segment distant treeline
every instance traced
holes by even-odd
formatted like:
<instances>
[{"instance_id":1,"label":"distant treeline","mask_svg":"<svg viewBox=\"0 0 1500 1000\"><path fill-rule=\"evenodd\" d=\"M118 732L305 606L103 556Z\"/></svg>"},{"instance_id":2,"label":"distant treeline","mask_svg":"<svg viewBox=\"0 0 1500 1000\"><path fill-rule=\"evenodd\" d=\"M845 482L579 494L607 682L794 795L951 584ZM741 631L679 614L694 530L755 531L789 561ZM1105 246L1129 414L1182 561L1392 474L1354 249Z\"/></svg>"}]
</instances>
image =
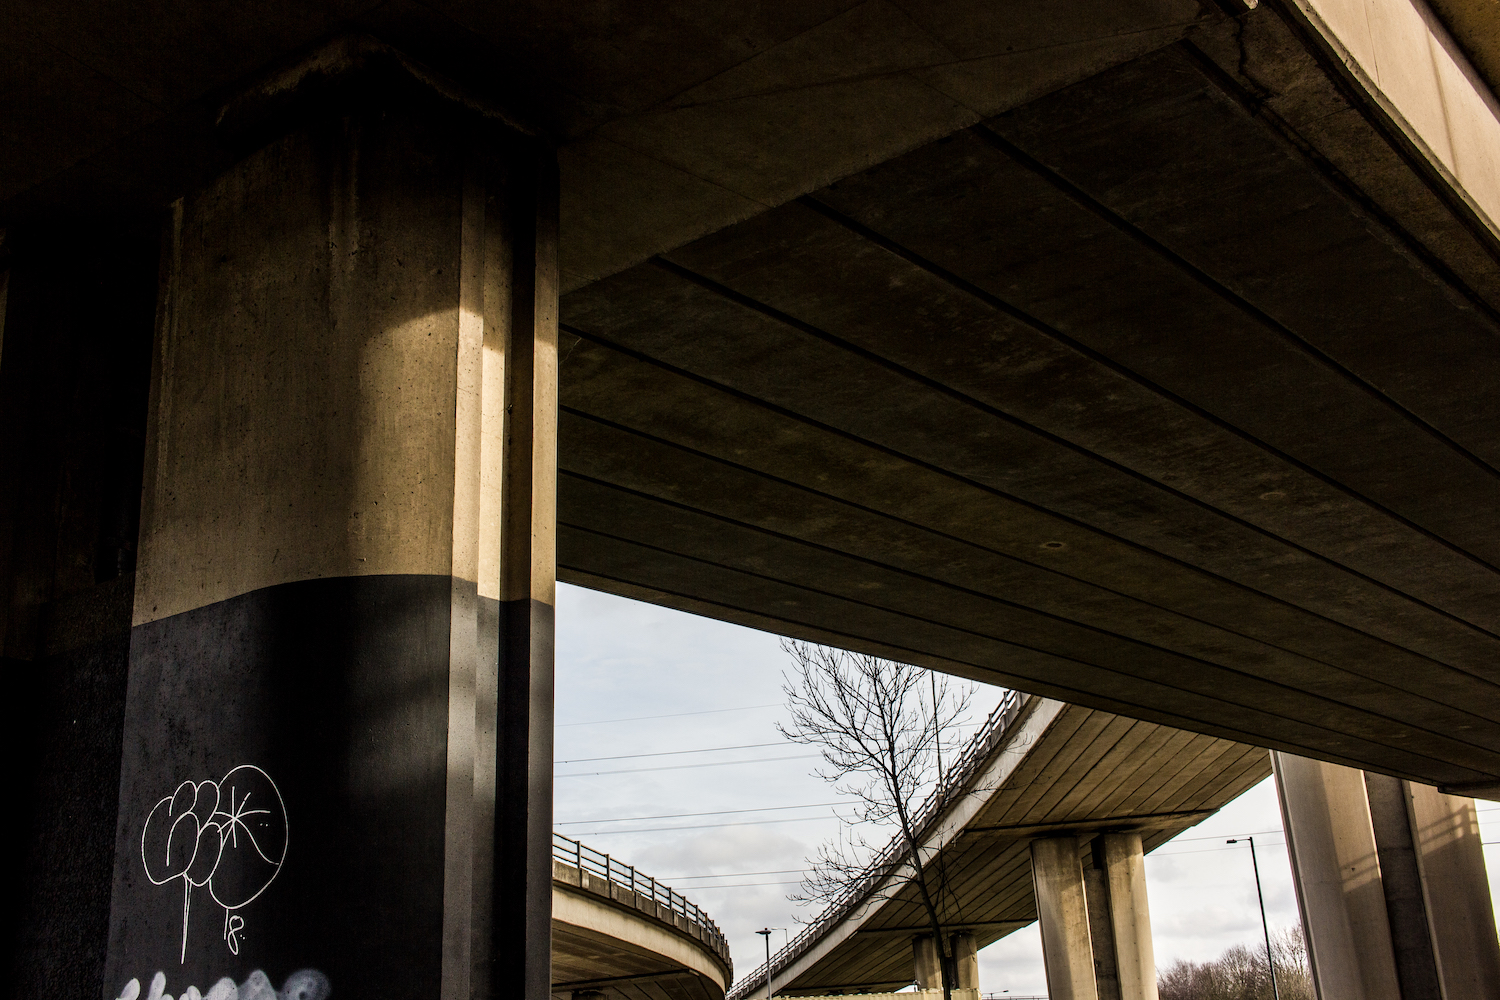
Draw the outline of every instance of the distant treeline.
<instances>
[{"instance_id":1,"label":"distant treeline","mask_svg":"<svg viewBox=\"0 0 1500 1000\"><path fill-rule=\"evenodd\" d=\"M1158 973L1159 1000L1273 1000L1274 993L1264 944L1254 949L1239 945L1231 948L1217 959L1201 963L1180 960ZM1305 940L1300 926L1283 929L1271 937L1277 984L1281 1000L1314 1000L1314 993L1308 967Z\"/></svg>"}]
</instances>

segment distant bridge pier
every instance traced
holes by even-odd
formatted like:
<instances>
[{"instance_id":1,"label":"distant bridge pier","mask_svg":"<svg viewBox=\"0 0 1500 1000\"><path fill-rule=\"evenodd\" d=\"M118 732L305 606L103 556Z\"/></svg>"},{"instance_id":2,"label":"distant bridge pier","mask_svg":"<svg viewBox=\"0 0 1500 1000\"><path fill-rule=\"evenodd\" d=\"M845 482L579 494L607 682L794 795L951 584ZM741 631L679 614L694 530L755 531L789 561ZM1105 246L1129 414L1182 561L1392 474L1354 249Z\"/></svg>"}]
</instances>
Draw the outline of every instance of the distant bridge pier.
<instances>
[{"instance_id":1,"label":"distant bridge pier","mask_svg":"<svg viewBox=\"0 0 1500 1000\"><path fill-rule=\"evenodd\" d=\"M1306 930L1312 968L1321 1000L1467 1000L1500 996L1500 954L1474 802L1469 798L1447 795L1430 786L1278 752L1272 754L1303 925Z\"/></svg>"},{"instance_id":2,"label":"distant bridge pier","mask_svg":"<svg viewBox=\"0 0 1500 1000\"><path fill-rule=\"evenodd\" d=\"M1075 837L1042 838L1031 842L1032 866L1049 992L1053 1000L1157 1000L1156 974L1145 879L1143 843L1139 832L1105 833L1090 841L1091 868L1083 868L1080 841Z\"/></svg>"},{"instance_id":3,"label":"distant bridge pier","mask_svg":"<svg viewBox=\"0 0 1500 1000\"><path fill-rule=\"evenodd\" d=\"M1076 837L1051 837L1034 840L1031 845L1032 871L1048 988L1049 1000L1100 1000L1095 977L1093 947L1083 869L1079 858L1079 844Z\"/></svg>"},{"instance_id":4,"label":"distant bridge pier","mask_svg":"<svg viewBox=\"0 0 1500 1000\"><path fill-rule=\"evenodd\" d=\"M921 935L913 938L914 981L920 990L938 990L942 988L941 973L941 958L934 939L931 935ZM979 989L977 949L974 933L967 931L960 931L949 936L956 972L956 983L951 985L961 989Z\"/></svg>"}]
</instances>

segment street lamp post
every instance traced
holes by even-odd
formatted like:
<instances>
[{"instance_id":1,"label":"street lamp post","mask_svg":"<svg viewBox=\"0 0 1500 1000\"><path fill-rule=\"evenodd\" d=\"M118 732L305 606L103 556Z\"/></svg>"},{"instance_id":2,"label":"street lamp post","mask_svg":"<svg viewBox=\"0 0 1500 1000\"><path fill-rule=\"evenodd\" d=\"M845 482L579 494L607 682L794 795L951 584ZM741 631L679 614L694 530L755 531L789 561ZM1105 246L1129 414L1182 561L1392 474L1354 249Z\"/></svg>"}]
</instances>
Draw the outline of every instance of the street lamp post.
<instances>
[{"instance_id":1,"label":"street lamp post","mask_svg":"<svg viewBox=\"0 0 1500 1000\"><path fill-rule=\"evenodd\" d=\"M771 927L761 931L756 931L765 941L765 1000L771 1000ZM1279 996L1277 1000L1281 1000Z\"/></svg>"},{"instance_id":2,"label":"street lamp post","mask_svg":"<svg viewBox=\"0 0 1500 1000\"><path fill-rule=\"evenodd\" d=\"M1273 989L1274 1000L1279 1000L1279 988L1276 976L1262 889L1259 874L1253 836L1246 836L1245 840L1249 841L1252 857L1252 865L1255 877L1267 952L1267 958ZM1226 840L1228 844L1238 844L1238 838Z\"/></svg>"}]
</instances>

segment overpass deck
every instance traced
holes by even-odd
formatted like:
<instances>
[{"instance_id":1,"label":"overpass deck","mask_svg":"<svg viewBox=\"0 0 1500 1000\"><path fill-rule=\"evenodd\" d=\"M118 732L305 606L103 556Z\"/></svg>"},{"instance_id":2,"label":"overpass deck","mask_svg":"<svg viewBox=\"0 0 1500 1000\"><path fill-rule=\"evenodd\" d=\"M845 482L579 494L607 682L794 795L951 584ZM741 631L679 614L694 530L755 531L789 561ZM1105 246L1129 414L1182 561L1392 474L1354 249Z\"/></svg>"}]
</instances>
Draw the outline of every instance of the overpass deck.
<instances>
[{"instance_id":1,"label":"overpass deck","mask_svg":"<svg viewBox=\"0 0 1500 1000\"><path fill-rule=\"evenodd\" d=\"M707 913L680 894L633 867L568 837L553 833L552 996L566 999L592 995L602 1000L721 1000L734 972L726 937Z\"/></svg>"},{"instance_id":2,"label":"overpass deck","mask_svg":"<svg viewBox=\"0 0 1500 1000\"><path fill-rule=\"evenodd\" d=\"M966 767L956 768L947 790L929 804L922 827L923 842L946 872L947 888L940 898L946 924L953 931L970 930L981 948L1037 919L1030 869L1029 841L1040 835L1075 834L1083 839L1102 832L1139 831L1147 852L1195 824L1270 774L1269 756L1263 749L1031 696L1003 705L972 744ZM772 990L784 996L895 989L912 982L912 937L926 933L926 921L913 888L900 878L905 851L888 849L871 869L874 874L816 920L772 959ZM763 966L744 977L728 995L733 1000L759 995L766 983Z\"/></svg>"}]
</instances>

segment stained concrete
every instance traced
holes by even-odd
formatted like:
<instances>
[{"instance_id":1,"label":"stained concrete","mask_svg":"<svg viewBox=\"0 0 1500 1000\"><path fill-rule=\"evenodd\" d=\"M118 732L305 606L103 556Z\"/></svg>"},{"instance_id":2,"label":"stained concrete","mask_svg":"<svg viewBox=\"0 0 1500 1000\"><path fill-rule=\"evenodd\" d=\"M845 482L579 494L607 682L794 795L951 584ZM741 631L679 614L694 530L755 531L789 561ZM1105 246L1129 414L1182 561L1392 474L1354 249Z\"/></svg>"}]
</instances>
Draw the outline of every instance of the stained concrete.
<instances>
[{"instance_id":1,"label":"stained concrete","mask_svg":"<svg viewBox=\"0 0 1500 1000\"><path fill-rule=\"evenodd\" d=\"M562 378L559 574L566 580L765 629L850 646L1127 715L1452 786L1478 787L1500 774L1500 691L1493 671L1500 590L1492 511L1500 508L1491 383L1500 368L1500 272L1495 249L1355 106L1286 20L1262 5L1234 35L1207 30L565 296L562 323L572 337Z\"/></svg>"}]
</instances>

